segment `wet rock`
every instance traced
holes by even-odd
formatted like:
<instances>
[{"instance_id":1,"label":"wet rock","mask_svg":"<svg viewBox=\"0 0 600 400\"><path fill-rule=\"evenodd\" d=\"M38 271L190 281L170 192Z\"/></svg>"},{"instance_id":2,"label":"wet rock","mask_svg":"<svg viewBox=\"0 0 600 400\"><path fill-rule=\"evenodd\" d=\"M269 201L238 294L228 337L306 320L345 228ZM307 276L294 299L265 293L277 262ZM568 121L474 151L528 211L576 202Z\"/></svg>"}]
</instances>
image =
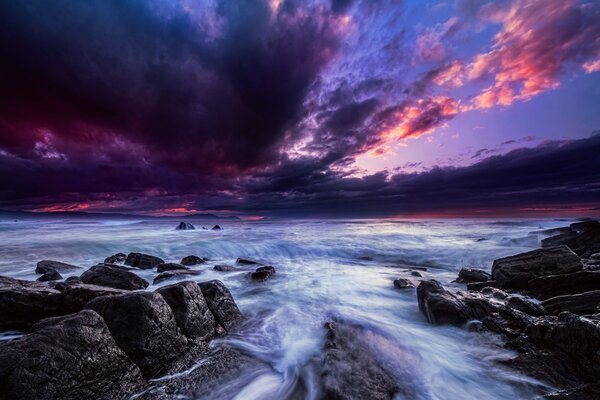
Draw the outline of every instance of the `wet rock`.
<instances>
[{"instance_id":1,"label":"wet rock","mask_svg":"<svg viewBox=\"0 0 600 400\"><path fill-rule=\"evenodd\" d=\"M534 320L534 317L517 309L504 305L498 307L495 311L486 315L481 318L483 327L488 330L504 336L510 341L517 339Z\"/></svg>"},{"instance_id":2,"label":"wet rock","mask_svg":"<svg viewBox=\"0 0 600 400\"><path fill-rule=\"evenodd\" d=\"M178 270L189 270L189 268L181 264L175 263L162 263L157 266L157 272L160 273L167 271Z\"/></svg>"},{"instance_id":3,"label":"wet rock","mask_svg":"<svg viewBox=\"0 0 600 400\"><path fill-rule=\"evenodd\" d=\"M141 253L129 253L125 261L125 264L142 269L152 269L164 262L161 258Z\"/></svg>"},{"instance_id":4,"label":"wet rock","mask_svg":"<svg viewBox=\"0 0 600 400\"><path fill-rule=\"evenodd\" d=\"M411 276L418 277L422 277L422 274L420 272L416 271L411 271L410 274Z\"/></svg>"},{"instance_id":5,"label":"wet rock","mask_svg":"<svg viewBox=\"0 0 600 400\"><path fill-rule=\"evenodd\" d=\"M471 291L481 291L485 288L492 287L490 288L494 288L499 285L497 281L493 280L487 280L489 281L467 283L467 289Z\"/></svg>"},{"instance_id":6,"label":"wet rock","mask_svg":"<svg viewBox=\"0 0 600 400\"><path fill-rule=\"evenodd\" d=\"M195 230L195 228L191 223L181 222L180 222L176 228L176 230Z\"/></svg>"},{"instance_id":7,"label":"wet rock","mask_svg":"<svg viewBox=\"0 0 600 400\"><path fill-rule=\"evenodd\" d=\"M113 255L108 257L104 260L104 263L111 264L119 264L125 262L127 255L123 253L117 253Z\"/></svg>"},{"instance_id":8,"label":"wet rock","mask_svg":"<svg viewBox=\"0 0 600 400\"><path fill-rule=\"evenodd\" d=\"M200 264L204 264L206 261L205 259L197 256L192 255L184 257L181 261L181 264L185 266L191 266Z\"/></svg>"},{"instance_id":9,"label":"wet rock","mask_svg":"<svg viewBox=\"0 0 600 400\"><path fill-rule=\"evenodd\" d=\"M88 302L98 297L118 295L127 293L127 290L118 289L102 286L80 283L72 283L65 286L62 291L63 295L62 310L65 314L76 312L82 310Z\"/></svg>"},{"instance_id":10,"label":"wet rock","mask_svg":"<svg viewBox=\"0 0 600 400\"><path fill-rule=\"evenodd\" d=\"M537 277L570 273L581 270L583 266L578 256L565 246L558 246L542 249L540 249L495 260L492 267L492 279L496 281L500 288L507 288L519 290L529 290L529 281Z\"/></svg>"},{"instance_id":11,"label":"wet rock","mask_svg":"<svg viewBox=\"0 0 600 400\"><path fill-rule=\"evenodd\" d=\"M95 399L109 400L127 397L143 389L146 384L138 368L116 344L103 319L95 311L87 310L72 315L44 320L33 327L33 332L15 340L0 343L0 392L4 400L28 399L51 400L57 399L66 400Z\"/></svg>"},{"instance_id":12,"label":"wet rock","mask_svg":"<svg viewBox=\"0 0 600 400\"><path fill-rule=\"evenodd\" d=\"M116 265L98 264L82 274L80 278L83 283L102 286L110 287L118 289L133 290L144 289L148 287L149 283L145 280L134 273L122 267Z\"/></svg>"},{"instance_id":13,"label":"wet rock","mask_svg":"<svg viewBox=\"0 0 600 400\"><path fill-rule=\"evenodd\" d=\"M271 278L275 273L276 272L274 267L270 266L263 266L265 267L260 267L250 274L252 280L257 281L264 281Z\"/></svg>"},{"instance_id":14,"label":"wet rock","mask_svg":"<svg viewBox=\"0 0 600 400\"><path fill-rule=\"evenodd\" d=\"M242 271L242 269L233 266L225 265L216 265L212 268L216 271L227 272L238 271Z\"/></svg>"},{"instance_id":15,"label":"wet rock","mask_svg":"<svg viewBox=\"0 0 600 400\"><path fill-rule=\"evenodd\" d=\"M467 268L463 267L459 272L456 282L461 283L469 283L478 282L489 281L491 276L490 274L482 270L478 269Z\"/></svg>"},{"instance_id":16,"label":"wet rock","mask_svg":"<svg viewBox=\"0 0 600 400\"><path fill-rule=\"evenodd\" d=\"M596 220L586 220L588 221L583 221L571 224L570 223L570 228L575 231L580 232L586 231L587 230L591 228L600 228L600 222Z\"/></svg>"},{"instance_id":17,"label":"wet rock","mask_svg":"<svg viewBox=\"0 0 600 400\"><path fill-rule=\"evenodd\" d=\"M211 229L212 230L222 230L222 228L217 224L218 225L214 225Z\"/></svg>"},{"instance_id":18,"label":"wet rock","mask_svg":"<svg viewBox=\"0 0 600 400\"><path fill-rule=\"evenodd\" d=\"M579 234L576 240L577 248L573 250L578 254L584 257L589 257L590 255L600 251L600 226L596 226L589 228Z\"/></svg>"},{"instance_id":19,"label":"wet rock","mask_svg":"<svg viewBox=\"0 0 600 400\"><path fill-rule=\"evenodd\" d=\"M553 275L536 278L529 281L529 291L535 296L541 299L546 299L557 296L582 293L587 291L600 290L600 272L592 271L579 271L574 273L569 274Z\"/></svg>"},{"instance_id":20,"label":"wet rock","mask_svg":"<svg viewBox=\"0 0 600 400\"><path fill-rule=\"evenodd\" d=\"M47 282L61 280L64 278L57 271L53 270L48 272L47 272L37 278L37 281L43 282Z\"/></svg>"},{"instance_id":21,"label":"wet rock","mask_svg":"<svg viewBox=\"0 0 600 400\"><path fill-rule=\"evenodd\" d=\"M183 352L187 344L187 340L181 333L177 325L173 312L162 296L157 293L147 292L136 292L119 295L100 297L93 300L86 305L86 309L92 309L102 316L117 344L139 367L145 377L150 378L156 377L171 366Z\"/></svg>"},{"instance_id":22,"label":"wet rock","mask_svg":"<svg viewBox=\"0 0 600 400\"><path fill-rule=\"evenodd\" d=\"M364 261L372 261L375 259L371 256L359 256L358 259Z\"/></svg>"},{"instance_id":23,"label":"wet rock","mask_svg":"<svg viewBox=\"0 0 600 400\"><path fill-rule=\"evenodd\" d=\"M394 287L398 289L406 289L413 288L415 287L413 283L406 279L400 278L393 281Z\"/></svg>"},{"instance_id":24,"label":"wet rock","mask_svg":"<svg viewBox=\"0 0 600 400\"><path fill-rule=\"evenodd\" d=\"M182 333L189 338L196 338L209 339L214 336L218 329L217 323L207 304L200 288L196 283L187 281L159 288L156 292L162 296L170 307L173 312L176 321Z\"/></svg>"},{"instance_id":25,"label":"wet rock","mask_svg":"<svg viewBox=\"0 0 600 400\"><path fill-rule=\"evenodd\" d=\"M61 273L64 273L76 271L80 267L73 265L64 263L56 261L48 260L43 260L37 263L35 272L39 274L43 274L54 271Z\"/></svg>"},{"instance_id":26,"label":"wet rock","mask_svg":"<svg viewBox=\"0 0 600 400\"><path fill-rule=\"evenodd\" d=\"M542 306L551 314L558 314L564 311L568 311L572 313L581 315L588 314L594 314L600 312L600 290L587 292L573 295L566 295L553 297L542 302Z\"/></svg>"},{"instance_id":27,"label":"wet rock","mask_svg":"<svg viewBox=\"0 0 600 400\"><path fill-rule=\"evenodd\" d=\"M497 300L501 300L505 299L509 296L507 293L500 289L493 287L488 286L482 289L481 288L481 293L485 295L490 298L496 299Z\"/></svg>"},{"instance_id":28,"label":"wet rock","mask_svg":"<svg viewBox=\"0 0 600 400\"><path fill-rule=\"evenodd\" d=\"M187 269L181 269L177 270L169 270L159 274L159 275L154 278L153 283L156 284L163 281L171 279L181 278L186 276L197 275L202 274L202 271L198 271Z\"/></svg>"},{"instance_id":29,"label":"wet rock","mask_svg":"<svg viewBox=\"0 0 600 400\"><path fill-rule=\"evenodd\" d=\"M234 327L243 317L228 288L219 280L211 280L211 281L199 283L200 288L208 306L218 323L228 331Z\"/></svg>"},{"instance_id":30,"label":"wet rock","mask_svg":"<svg viewBox=\"0 0 600 400\"><path fill-rule=\"evenodd\" d=\"M59 315L62 296L61 292L41 283L26 281L5 277L0 277L0 330L4 330L15 329L24 330L28 328L34 323L41 319Z\"/></svg>"},{"instance_id":31,"label":"wet rock","mask_svg":"<svg viewBox=\"0 0 600 400\"><path fill-rule=\"evenodd\" d=\"M542 316L547 314L546 310L539 304L525 298L518 296L510 296L506 303L507 306L525 313L531 316L537 317Z\"/></svg>"},{"instance_id":32,"label":"wet rock","mask_svg":"<svg viewBox=\"0 0 600 400\"><path fill-rule=\"evenodd\" d=\"M236 260L236 264L239 265L259 265L262 263L249 259L241 258L237 258Z\"/></svg>"}]
</instances>

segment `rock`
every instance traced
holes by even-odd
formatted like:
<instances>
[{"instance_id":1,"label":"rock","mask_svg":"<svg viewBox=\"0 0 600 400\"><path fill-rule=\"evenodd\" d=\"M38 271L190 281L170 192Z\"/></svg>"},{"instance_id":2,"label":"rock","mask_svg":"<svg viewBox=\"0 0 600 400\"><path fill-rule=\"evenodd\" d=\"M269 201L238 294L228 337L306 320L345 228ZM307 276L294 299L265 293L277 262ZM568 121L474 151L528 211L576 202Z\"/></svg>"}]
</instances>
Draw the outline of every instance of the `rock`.
<instances>
[{"instance_id":1,"label":"rock","mask_svg":"<svg viewBox=\"0 0 600 400\"><path fill-rule=\"evenodd\" d=\"M542 306L551 314L555 315L567 310L572 313L581 315L588 314L594 314L600 312L600 290L587 292L573 295L566 295L553 297L542 302Z\"/></svg>"},{"instance_id":2,"label":"rock","mask_svg":"<svg viewBox=\"0 0 600 400\"><path fill-rule=\"evenodd\" d=\"M568 232L562 233L558 235L552 236L541 240L541 246L544 248L564 245L574 250L577 246L576 241L578 234L572 230Z\"/></svg>"},{"instance_id":3,"label":"rock","mask_svg":"<svg viewBox=\"0 0 600 400\"><path fill-rule=\"evenodd\" d=\"M187 341L178 328L172 310L162 296L157 293L147 292L136 292L112 296L99 297L89 302L85 307L95 311L102 316L119 347L138 365L144 377L150 378L156 377L171 366L186 348Z\"/></svg>"},{"instance_id":4,"label":"rock","mask_svg":"<svg viewBox=\"0 0 600 400\"><path fill-rule=\"evenodd\" d=\"M125 268L116 265L98 264L82 274L80 278L83 283L103 286L127 290L133 290L144 289L148 287L149 283L134 273L129 271Z\"/></svg>"},{"instance_id":5,"label":"rock","mask_svg":"<svg viewBox=\"0 0 600 400\"><path fill-rule=\"evenodd\" d=\"M542 247L546 247L560 245L566 245L576 253L581 256L589 255L600 250L600 223L597 221L586 221L578 223L572 224L570 230L555 236L550 237L542 240Z\"/></svg>"},{"instance_id":6,"label":"rock","mask_svg":"<svg viewBox=\"0 0 600 400\"><path fill-rule=\"evenodd\" d=\"M398 289L404 289L413 288L415 287L413 283L406 279L400 278L393 281L394 287Z\"/></svg>"},{"instance_id":7,"label":"rock","mask_svg":"<svg viewBox=\"0 0 600 400\"><path fill-rule=\"evenodd\" d=\"M588 271L584 270L568 274L546 276L533 279L529 282L529 291L535 296L541 299L546 299L557 296L582 293L587 291L600 290L600 272Z\"/></svg>"},{"instance_id":8,"label":"rock","mask_svg":"<svg viewBox=\"0 0 600 400\"><path fill-rule=\"evenodd\" d=\"M489 281L467 283L467 289L471 291L481 291L485 288L489 287L494 288L498 286L498 282L494 280L487 280Z\"/></svg>"},{"instance_id":9,"label":"rock","mask_svg":"<svg viewBox=\"0 0 600 400\"><path fill-rule=\"evenodd\" d=\"M142 269L152 269L164 262L161 258L141 253L129 253L125 261L125 264Z\"/></svg>"},{"instance_id":10,"label":"rock","mask_svg":"<svg viewBox=\"0 0 600 400\"><path fill-rule=\"evenodd\" d=\"M490 280L490 274L482 270L478 269L467 268L463 267L459 272L456 282L461 283L468 283L488 281Z\"/></svg>"},{"instance_id":11,"label":"rock","mask_svg":"<svg viewBox=\"0 0 600 400\"><path fill-rule=\"evenodd\" d=\"M199 264L203 264L207 261L205 259L197 256L192 255L184 257L181 261L181 264L187 266L191 266Z\"/></svg>"},{"instance_id":12,"label":"rock","mask_svg":"<svg viewBox=\"0 0 600 400\"><path fill-rule=\"evenodd\" d=\"M90 284L78 283L72 283L65 286L62 291L63 295L62 312L66 314L77 312L83 309L88 302L98 297L120 295L128 292L125 290Z\"/></svg>"},{"instance_id":13,"label":"rock","mask_svg":"<svg viewBox=\"0 0 600 400\"><path fill-rule=\"evenodd\" d=\"M154 278L153 283L156 284L162 281L172 279L179 278L192 275L198 275L202 274L202 271L198 271L187 269L182 269L178 270L169 270L164 272L160 274Z\"/></svg>"},{"instance_id":14,"label":"rock","mask_svg":"<svg viewBox=\"0 0 600 400\"><path fill-rule=\"evenodd\" d=\"M239 265L259 265L262 263L253 260L241 258L237 258L236 260L236 264Z\"/></svg>"},{"instance_id":15,"label":"rock","mask_svg":"<svg viewBox=\"0 0 600 400\"><path fill-rule=\"evenodd\" d=\"M126 254L122 253L117 253L113 255L108 257L104 260L104 263L111 264L117 264L122 263L126 260L127 256Z\"/></svg>"},{"instance_id":16,"label":"rock","mask_svg":"<svg viewBox=\"0 0 600 400\"><path fill-rule=\"evenodd\" d=\"M411 271L410 274L411 276L418 277L422 277L422 274L420 272L416 271Z\"/></svg>"},{"instance_id":17,"label":"rock","mask_svg":"<svg viewBox=\"0 0 600 400\"><path fill-rule=\"evenodd\" d=\"M588 229L593 228L600 228L600 222L596 220L586 220L588 221L583 221L571 224L570 223L570 228L573 230L578 232L582 232Z\"/></svg>"},{"instance_id":18,"label":"rock","mask_svg":"<svg viewBox=\"0 0 600 400\"><path fill-rule=\"evenodd\" d=\"M506 305L512 308L520 311L531 316L537 317L542 316L547 314L543 306L539 304L525 298L518 296L510 296L507 301Z\"/></svg>"},{"instance_id":19,"label":"rock","mask_svg":"<svg viewBox=\"0 0 600 400\"><path fill-rule=\"evenodd\" d=\"M488 314L481 318L483 326L485 329L504 336L510 341L517 339L533 321L534 317L517 309L504 305L498 307L495 311Z\"/></svg>"},{"instance_id":20,"label":"rock","mask_svg":"<svg viewBox=\"0 0 600 400\"><path fill-rule=\"evenodd\" d=\"M600 251L600 226L595 226L587 229L582 232L577 236L576 241L577 248L573 250L579 255L585 257Z\"/></svg>"},{"instance_id":21,"label":"rock","mask_svg":"<svg viewBox=\"0 0 600 400\"><path fill-rule=\"evenodd\" d=\"M71 315L42 321L33 328L33 332L17 339L0 343L0 392L4 400L28 399L49 400L59 399L64 400L97 399L109 400L120 398L126 398L143 389L146 384L138 368L116 344L103 319L95 311L87 310Z\"/></svg>"},{"instance_id":22,"label":"rock","mask_svg":"<svg viewBox=\"0 0 600 400\"><path fill-rule=\"evenodd\" d=\"M242 269L233 266L225 265L216 265L212 268L216 271L226 272L237 271L242 271Z\"/></svg>"},{"instance_id":23,"label":"rock","mask_svg":"<svg viewBox=\"0 0 600 400\"><path fill-rule=\"evenodd\" d=\"M181 222L180 222L176 228L176 230L195 230L195 228L191 223Z\"/></svg>"},{"instance_id":24,"label":"rock","mask_svg":"<svg viewBox=\"0 0 600 400\"><path fill-rule=\"evenodd\" d=\"M508 294L502 290L494 287L487 286L487 287L481 289L481 293L487 296L488 297L498 300L502 300L507 298Z\"/></svg>"},{"instance_id":25,"label":"rock","mask_svg":"<svg viewBox=\"0 0 600 400\"><path fill-rule=\"evenodd\" d=\"M211 230L221 230L222 228L218 225L214 225Z\"/></svg>"},{"instance_id":26,"label":"rock","mask_svg":"<svg viewBox=\"0 0 600 400\"><path fill-rule=\"evenodd\" d=\"M38 277L37 281L44 282L45 282L61 280L64 278L57 271L53 270L48 272L47 272L42 275Z\"/></svg>"},{"instance_id":27,"label":"rock","mask_svg":"<svg viewBox=\"0 0 600 400\"><path fill-rule=\"evenodd\" d=\"M274 267L270 266L263 266L265 267L260 267L256 269L256 271L251 273L250 276L252 280L259 281L264 281L271 278L274 273L276 272Z\"/></svg>"},{"instance_id":28,"label":"rock","mask_svg":"<svg viewBox=\"0 0 600 400\"><path fill-rule=\"evenodd\" d=\"M507 288L519 290L529 290L529 281L537 277L570 273L581 270L583 266L578 256L565 246L556 246L532 251L498 259L494 261L492 268L492 279L496 281L500 288Z\"/></svg>"},{"instance_id":29,"label":"rock","mask_svg":"<svg viewBox=\"0 0 600 400\"><path fill-rule=\"evenodd\" d=\"M232 329L243 317L228 288L219 280L210 280L212 281L198 283L203 295L210 310L219 324L228 331Z\"/></svg>"},{"instance_id":30,"label":"rock","mask_svg":"<svg viewBox=\"0 0 600 400\"><path fill-rule=\"evenodd\" d=\"M159 288L156 292L162 296L170 307L173 312L176 321L182 333L189 338L196 338L209 339L213 337L218 329L217 323L207 304L200 288L195 282L187 281Z\"/></svg>"},{"instance_id":31,"label":"rock","mask_svg":"<svg viewBox=\"0 0 600 400\"><path fill-rule=\"evenodd\" d=\"M0 330L8 330L12 329L25 330L40 319L60 315L60 307L62 298L62 294L60 291L53 289L42 283L19 280L6 277L0 277Z\"/></svg>"},{"instance_id":32,"label":"rock","mask_svg":"<svg viewBox=\"0 0 600 400\"><path fill-rule=\"evenodd\" d=\"M189 270L189 268L181 264L175 263L162 263L157 266L157 272L160 273L167 271L178 270Z\"/></svg>"},{"instance_id":33,"label":"rock","mask_svg":"<svg viewBox=\"0 0 600 400\"><path fill-rule=\"evenodd\" d=\"M71 272L76 270L80 267L56 261L47 260L43 260L37 263L35 272L39 274L43 274L54 271L61 273Z\"/></svg>"}]
</instances>

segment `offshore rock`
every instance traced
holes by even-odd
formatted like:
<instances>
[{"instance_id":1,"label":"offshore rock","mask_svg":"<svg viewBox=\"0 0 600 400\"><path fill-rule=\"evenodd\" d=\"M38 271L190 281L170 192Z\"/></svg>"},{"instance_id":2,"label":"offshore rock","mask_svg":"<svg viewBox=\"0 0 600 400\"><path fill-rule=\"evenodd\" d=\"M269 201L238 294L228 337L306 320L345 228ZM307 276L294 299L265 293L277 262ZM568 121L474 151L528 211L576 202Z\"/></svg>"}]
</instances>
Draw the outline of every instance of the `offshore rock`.
<instances>
[{"instance_id":1,"label":"offshore rock","mask_svg":"<svg viewBox=\"0 0 600 400\"><path fill-rule=\"evenodd\" d=\"M184 222L180 222L176 228L176 230L195 230L195 227L190 223Z\"/></svg>"},{"instance_id":2,"label":"offshore rock","mask_svg":"<svg viewBox=\"0 0 600 400\"><path fill-rule=\"evenodd\" d=\"M157 272L160 273L167 271L176 270L185 270L189 269L189 268L181 264L175 263L162 263L157 266Z\"/></svg>"},{"instance_id":3,"label":"offshore rock","mask_svg":"<svg viewBox=\"0 0 600 400\"><path fill-rule=\"evenodd\" d=\"M73 265L64 263L56 261L48 260L43 260L38 262L35 272L39 274L43 274L54 271L61 273L76 271L80 267Z\"/></svg>"},{"instance_id":4,"label":"offshore rock","mask_svg":"<svg viewBox=\"0 0 600 400\"><path fill-rule=\"evenodd\" d=\"M180 263L185 266L191 266L199 264L203 264L207 261L204 258L193 255L183 257Z\"/></svg>"}]
</instances>

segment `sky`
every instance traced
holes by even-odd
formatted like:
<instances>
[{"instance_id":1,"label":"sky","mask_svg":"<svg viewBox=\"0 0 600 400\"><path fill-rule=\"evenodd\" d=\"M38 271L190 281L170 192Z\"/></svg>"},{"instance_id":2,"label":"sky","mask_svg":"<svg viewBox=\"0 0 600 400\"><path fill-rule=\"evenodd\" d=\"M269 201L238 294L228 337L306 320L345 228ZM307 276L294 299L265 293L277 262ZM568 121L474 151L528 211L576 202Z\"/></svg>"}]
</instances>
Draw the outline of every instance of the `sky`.
<instances>
[{"instance_id":1,"label":"sky","mask_svg":"<svg viewBox=\"0 0 600 400\"><path fill-rule=\"evenodd\" d=\"M580 216L600 214L600 2L593 0L394 0L244 0L90 0L86 2L32 0L0 2L0 210L120 212L154 215L183 215L204 211L247 218L280 217L529 216Z\"/></svg>"}]
</instances>

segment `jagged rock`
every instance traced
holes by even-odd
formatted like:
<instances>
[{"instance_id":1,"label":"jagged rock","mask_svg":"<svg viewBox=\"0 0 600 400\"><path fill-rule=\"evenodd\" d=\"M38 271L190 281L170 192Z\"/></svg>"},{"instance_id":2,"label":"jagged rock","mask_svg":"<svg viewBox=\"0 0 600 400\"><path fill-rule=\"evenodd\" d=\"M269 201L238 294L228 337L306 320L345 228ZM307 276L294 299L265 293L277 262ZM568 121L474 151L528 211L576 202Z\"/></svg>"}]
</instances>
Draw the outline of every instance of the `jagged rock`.
<instances>
[{"instance_id":1,"label":"jagged rock","mask_svg":"<svg viewBox=\"0 0 600 400\"><path fill-rule=\"evenodd\" d=\"M557 296L582 293L587 291L600 290L600 272L590 271L580 271L569 274L553 275L536 278L529 281L529 291L535 296L541 299L546 299Z\"/></svg>"},{"instance_id":2,"label":"jagged rock","mask_svg":"<svg viewBox=\"0 0 600 400\"><path fill-rule=\"evenodd\" d=\"M221 230L222 228L218 225L214 225L211 230Z\"/></svg>"},{"instance_id":3,"label":"jagged rock","mask_svg":"<svg viewBox=\"0 0 600 400\"><path fill-rule=\"evenodd\" d=\"M490 274L482 270L478 269L467 268L463 267L459 272L456 282L461 283L466 283L481 282L490 280Z\"/></svg>"},{"instance_id":4,"label":"jagged rock","mask_svg":"<svg viewBox=\"0 0 600 400\"><path fill-rule=\"evenodd\" d=\"M122 263L126 260L127 256L126 254L122 253L117 253L113 255L108 257L104 260L104 263L111 264L117 264Z\"/></svg>"},{"instance_id":5,"label":"jagged rock","mask_svg":"<svg viewBox=\"0 0 600 400\"><path fill-rule=\"evenodd\" d=\"M271 278L274 273L276 272L274 267L270 266L263 266L265 267L260 267L256 269L256 271L251 273L250 275L252 280L259 281L264 281Z\"/></svg>"},{"instance_id":6,"label":"jagged rock","mask_svg":"<svg viewBox=\"0 0 600 400\"><path fill-rule=\"evenodd\" d=\"M242 271L242 269L233 266L225 265L216 265L212 268L216 271L226 272L237 271Z\"/></svg>"},{"instance_id":7,"label":"jagged rock","mask_svg":"<svg viewBox=\"0 0 600 400\"><path fill-rule=\"evenodd\" d=\"M41 319L59 315L62 296L61 292L41 283L26 281L5 277L0 277L0 330L19 329L23 330L28 328L34 323Z\"/></svg>"},{"instance_id":8,"label":"jagged rock","mask_svg":"<svg viewBox=\"0 0 600 400\"><path fill-rule=\"evenodd\" d=\"M250 259L238 258L236 260L236 264L239 265L261 265L261 263Z\"/></svg>"},{"instance_id":9,"label":"jagged rock","mask_svg":"<svg viewBox=\"0 0 600 400\"><path fill-rule=\"evenodd\" d=\"M147 292L135 292L120 295L99 297L89 302L85 307L95 311L102 316L119 347L137 364L145 377L150 378L156 377L171 366L183 352L187 344L187 340L181 333L177 326L173 312L162 296L157 293Z\"/></svg>"},{"instance_id":10,"label":"jagged rock","mask_svg":"<svg viewBox=\"0 0 600 400\"><path fill-rule=\"evenodd\" d=\"M157 267L157 272L160 273L167 271L178 270L189 270L189 268L181 264L175 263L162 263L164 264L159 264Z\"/></svg>"},{"instance_id":11,"label":"jagged rock","mask_svg":"<svg viewBox=\"0 0 600 400\"><path fill-rule=\"evenodd\" d=\"M496 281L500 288L507 288L519 290L529 290L529 281L537 277L570 273L581 270L583 266L578 256L565 246L557 246L523 253L495 260L492 267L492 279Z\"/></svg>"},{"instance_id":12,"label":"jagged rock","mask_svg":"<svg viewBox=\"0 0 600 400\"><path fill-rule=\"evenodd\" d=\"M199 286L193 282L187 281L159 288L156 292L162 296L170 307L173 312L176 322L183 334L190 338L197 338L208 339L214 336L218 329L217 323L207 304L205 299Z\"/></svg>"},{"instance_id":13,"label":"jagged rock","mask_svg":"<svg viewBox=\"0 0 600 400\"><path fill-rule=\"evenodd\" d=\"M198 271L187 269L180 269L178 270L169 270L161 273L154 278L153 283L156 284L162 281L171 279L180 278L185 276L198 275L202 274L202 271Z\"/></svg>"},{"instance_id":14,"label":"jagged rock","mask_svg":"<svg viewBox=\"0 0 600 400\"><path fill-rule=\"evenodd\" d=\"M219 280L211 280L211 281L199 283L199 286L210 310L219 324L228 331L234 327L243 317L228 288Z\"/></svg>"},{"instance_id":15,"label":"jagged rock","mask_svg":"<svg viewBox=\"0 0 600 400\"><path fill-rule=\"evenodd\" d=\"M161 264L165 262L161 258L141 253L129 253L125 261L125 264L142 269L152 269Z\"/></svg>"},{"instance_id":16,"label":"jagged rock","mask_svg":"<svg viewBox=\"0 0 600 400\"><path fill-rule=\"evenodd\" d=\"M87 310L75 314L41 321L32 328L33 332L14 340L0 343L0 392L3 400L29 399L48 400L112 399L125 398L143 389L146 384L138 368L116 344L103 319L95 311Z\"/></svg>"},{"instance_id":17,"label":"jagged rock","mask_svg":"<svg viewBox=\"0 0 600 400\"><path fill-rule=\"evenodd\" d=\"M102 286L110 287L118 289L133 290L144 289L148 287L149 283L145 280L134 273L122 267L116 265L98 264L82 274L80 278L83 283Z\"/></svg>"},{"instance_id":18,"label":"jagged rock","mask_svg":"<svg viewBox=\"0 0 600 400\"><path fill-rule=\"evenodd\" d=\"M61 280L64 278L57 271L53 270L48 272L47 272L37 278L37 281L43 282L47 282Z\"/></svg>"},{"instance_id":19,"label":"jagged rock","mask_svg":"<svg viewBox=\"0 0 600 400\"><path fill-rule=\"evenodd\" d=\"M498 286L498 282L494 280L490 280L488 281L467 283L467 289L471 291L482 291L483 289L488 287L495 288Z\"/></svg>"},{"instance_id":20,"label":"jagged rock","mask_svg":"<svg viewBox=\"0 0 600 400\"><path fill-rule=\"evenodd\" d=\"M37 263L35 272L39 274L43 274L54 271L61 273L71 272L80 268L74 265L64 263L56 261L48 260L43 260Z\"/></svg>"},{"instance_id":21,"label":"jagged rock","mask_svg":"<svg viewBox=\"0 0 600 400\"><path fill-rule=\"evenodd\" d=\"M185 266L191 266L199 264L203 264L207 261L205 259L197 256L192 255L184 257L181 261L181 264Z\"/></svg>"},{"instance_id":22,"label":"jagged rock","mask_svg":"<svg viewBox=\"0 0 600 400\"><path fill-rule=\"evenodd\" d=\"M181 222L180 222L176 228L176 230L195 230L195 228L191 223Z\"/></svg>"},{"instance_id":23,"label":"jagged rock","mask_svg":"<svg viewBox=\"0 0 600 400\"><path fill-rule=\"evenodd\" d=\"M481 293L487 296L488 297L498 300L502 300L508 298L508 294L502 290L494 287L487 286L487 287L481 289Z\"/></svg>"},{"instance_id":24,"label":"jagged rock","mask_svg":"<svg viewBox=\"0 0 600 400\"><path fill-rule=\"evenodd\" d=\"M543 306L539 304L525 298L518 296L510 296L506 303L507 306L525 313L531 316L537 317L542 316L547 314Z\"/></svg>"},{"instance_id":25,"label":"jagged rock","mask_svg":"<svg viewBox=\"0 0 600 400\"><path fill-rule=\"evenodd\" d=\"M534 317L517 309L504 305L497 307L496 311L490 313L481 318L483 327L488 330L504 336L510 341L518 338L533 321Z\"/></svg>"},{"instance_id":26,"label":"jagged rock","mask_svg":"<svg viewBox=\"0 0 600 400\"><path fill-rule=\"evenodd\" d=\"M600 290L587 292L573 295L566 295L553 297L542 302L542 306L551 314L558 314L564 311L568 311L572 313L581 315L598 313L600 310Z\"/></svg>"},{"instance_id":27,"label":"jagged rock","mask_svg":"<svg viewBox=\"0 0 600 400\"><path fill-rule=\"evenodd\" d=\"M76 312L82 310L88 302L98 297L118 295L127 293L127 290L118 289L90 284L78 283L72 283L64 286L62 291L63 295L62 310L65 314Z\"/></svg>"},{"instance_id":28,"label":"jagged rock","mask_svg":"<svg viewBox=\"0 0 600 400\"><path fill-rule=\"evenodd\" d=\"M413 288L415 287L413 283L412 282L408 280L403 278L400 278L393 281L394 287L398 289L404 289Z\"/></svg>"}]
</instances>

